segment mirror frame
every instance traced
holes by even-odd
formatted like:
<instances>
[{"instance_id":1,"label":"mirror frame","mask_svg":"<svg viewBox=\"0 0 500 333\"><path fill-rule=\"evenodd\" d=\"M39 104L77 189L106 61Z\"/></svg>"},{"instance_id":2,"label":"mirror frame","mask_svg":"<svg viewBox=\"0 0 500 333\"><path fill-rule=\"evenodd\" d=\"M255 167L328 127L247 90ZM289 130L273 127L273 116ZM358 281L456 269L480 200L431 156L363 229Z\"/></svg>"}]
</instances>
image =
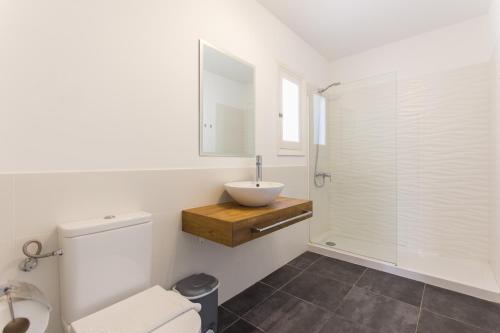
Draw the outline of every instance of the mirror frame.
<instances>
[{"instance_id":1,"label":"mirror frame","mask_svg":"<svg viewBox=\"0 0 500 333\"><path fill-rule=\"evenodd\" d=\"M213 45L214 44L209 43L202 39L199 39L199 90L198 99L199 97L199 129L198 133L199 137L199 156L220 157L255 157L256 143L256 70L255 65L235 55ZM253 115L252 119L253 123L253 152L248 154L236 154L228 153L228 154L213 152L215 153L204 152L203 149L203 74L204 52L204 47L207 46L218 51L226 56L251 67L253 71L253 89L252 93L254 104Z\"/></svg>"}]
</instances>

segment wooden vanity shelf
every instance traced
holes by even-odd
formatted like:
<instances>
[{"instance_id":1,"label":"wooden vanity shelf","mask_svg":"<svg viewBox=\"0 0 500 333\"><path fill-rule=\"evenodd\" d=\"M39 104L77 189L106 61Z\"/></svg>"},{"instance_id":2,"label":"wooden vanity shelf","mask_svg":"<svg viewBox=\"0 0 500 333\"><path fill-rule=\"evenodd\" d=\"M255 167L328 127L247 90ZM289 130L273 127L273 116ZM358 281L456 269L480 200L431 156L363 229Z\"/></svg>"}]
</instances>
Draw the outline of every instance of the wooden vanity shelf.
<instances>
[{"instance_id":1,"label":"wooden vanity shelf","mask_svg":"<svg viewBox=\"0 0 500 333\"><path fill-rule=\"evenodd\" d=\"M231 247L234 247L244 243L263 236L306 219L312 217L313 213L312 201L285 197L278 197L274 202L267 206L263 207L248 207L242 206L234 202L229 202L184 210L182 212L182 231Z\"/></svg>"}]
</instances>

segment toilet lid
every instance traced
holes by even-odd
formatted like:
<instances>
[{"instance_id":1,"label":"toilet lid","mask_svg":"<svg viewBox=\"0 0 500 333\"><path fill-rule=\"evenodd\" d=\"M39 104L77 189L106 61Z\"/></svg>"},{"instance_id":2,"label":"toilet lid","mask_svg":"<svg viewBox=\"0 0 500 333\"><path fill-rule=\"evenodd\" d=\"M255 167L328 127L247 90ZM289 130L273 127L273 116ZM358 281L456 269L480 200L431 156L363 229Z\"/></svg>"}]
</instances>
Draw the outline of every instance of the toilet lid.
<instances>
[{"instance_id":1,"label":"toilet lid","mask_svg":"<svg viewBox=\"0 0 500 333\"><path fill-rule=\"evenodd\" d=\"M178 332L187 333L201 333L201 319L198 313L194 310L189 310L176 318L165 324L153 331L153 333L180 333Z\"/></svg>"}]
</instances>

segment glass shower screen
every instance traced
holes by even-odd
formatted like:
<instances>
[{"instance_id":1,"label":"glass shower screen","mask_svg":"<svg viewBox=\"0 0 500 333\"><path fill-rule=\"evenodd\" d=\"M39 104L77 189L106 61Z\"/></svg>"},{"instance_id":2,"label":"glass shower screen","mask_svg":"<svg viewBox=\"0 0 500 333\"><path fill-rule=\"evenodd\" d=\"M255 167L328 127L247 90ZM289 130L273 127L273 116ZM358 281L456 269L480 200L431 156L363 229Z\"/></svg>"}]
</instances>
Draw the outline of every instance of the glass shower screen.
<instances>
[{"instance_id":1,"label":"glass shower screen","mask_svg":"<svg viewBox=\"0 0 500 333\"><path fill-rule=\"evenodd\" d=\"M397 219L397 97L396 74L391 73L352 82L345 82L320 95L316 93L311 95L310 132L311 197L315 204L315 217L310 225L310 242L331 248L397 264L397 240L398 236Z\"/></svg>"}]
</instances>

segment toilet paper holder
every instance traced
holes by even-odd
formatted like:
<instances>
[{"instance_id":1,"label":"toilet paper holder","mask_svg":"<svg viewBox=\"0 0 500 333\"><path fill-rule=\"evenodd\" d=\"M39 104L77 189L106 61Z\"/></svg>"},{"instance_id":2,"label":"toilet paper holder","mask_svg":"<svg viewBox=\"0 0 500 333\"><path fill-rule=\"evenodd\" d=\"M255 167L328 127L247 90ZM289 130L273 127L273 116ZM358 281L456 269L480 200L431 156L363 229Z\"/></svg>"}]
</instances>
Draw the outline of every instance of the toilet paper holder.
<instances>
[{"instance_id":1,"label":"toilet paper holder","mask_svg":"<svg viewBox=\"0 0 500 333\"><path fill-rule=\"evenodd\" d=\"M20 263L19 268L22 271L26 272L30 272L38 266L38 260L44 258L55 256L59 256L63 255L63 249L58 249L54 251L45 253L41 253L42 249L42 243L37 240L29 240L23 244L22 250L23 254L27 257ZM29 248L33 243L36 247L35 252L30 254Z\"/></svg>"},{"instance_id":2,"label":"toilet paper holder","mask_svg":"<svg viewBox=\"0 0 500 333\"><path fill-rule=\"evenodd\" d=\"M32 300L37 302L43 305L50 311L52 310L52 306L43 292L38 288L34 285L30 283L18 281L9 281L8 283L0 286L0 297L6 296L7 293L9 293L14 301L19 300Z\"/></svg>"}]
</instances>

